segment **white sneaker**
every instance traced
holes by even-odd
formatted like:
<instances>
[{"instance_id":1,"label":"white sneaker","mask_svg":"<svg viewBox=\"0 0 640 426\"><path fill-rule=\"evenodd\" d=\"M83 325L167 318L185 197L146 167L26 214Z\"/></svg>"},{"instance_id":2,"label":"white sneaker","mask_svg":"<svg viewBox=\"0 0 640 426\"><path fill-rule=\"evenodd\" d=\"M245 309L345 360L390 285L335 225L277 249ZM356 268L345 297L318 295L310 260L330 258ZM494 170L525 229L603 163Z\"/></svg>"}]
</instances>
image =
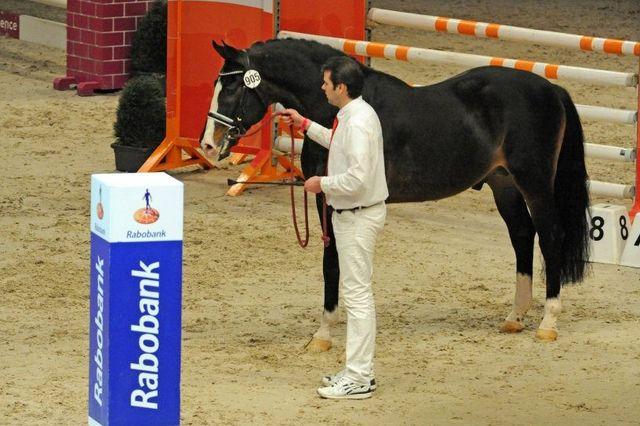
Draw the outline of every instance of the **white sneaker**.
<instances>
[{"instance_id":1,"label":"white sneaker","mask_svg":"<svg viewBox=\"0 0 640 426\"><path fill-rule=\"evenodd\" d=\"M332 386L333 384L337 382L337 380L344 376L346 370L342 370L337 373L333 375L327 375L322 378L322 384L326 387ZM377 386L375 378L374 376L370 381L370 387L371 391L375 391L377 387Z\"/></svg>"},{"instance_id":2,"label":"white sneaker","mask_svg":"<svg viewBox=\"0 0 640 426\"><path fill-rule=\"evenodd\" d=\"M333 399L362 399L371 398L373 391L370 386L356 383L343 376L338 379L330 386L318 388L317 392L322 398Z\"/></svg>"}]
</instances>

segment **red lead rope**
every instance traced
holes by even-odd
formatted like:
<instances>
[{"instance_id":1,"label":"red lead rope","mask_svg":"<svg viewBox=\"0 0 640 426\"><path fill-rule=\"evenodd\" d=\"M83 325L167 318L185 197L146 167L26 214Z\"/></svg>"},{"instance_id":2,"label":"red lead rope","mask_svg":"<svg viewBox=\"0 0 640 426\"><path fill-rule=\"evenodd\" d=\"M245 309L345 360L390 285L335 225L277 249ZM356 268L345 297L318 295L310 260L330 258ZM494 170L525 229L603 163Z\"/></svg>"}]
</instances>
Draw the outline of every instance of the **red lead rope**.
<instances>
[{"instance_id":1,"label":"red lead rope","mask_svg":"<svg viewBox=\"0 0 640 426\"><path fill-rule=\"evenodd\" d=\"M305 240L301 238L297 222L297 218L295 205L294 188L293 184L290 188L292 218L297 239L299 245L304 248L308 245L309 239L308 210L308 202L307 191L304 189L304 207L305 229ZM291 165L293 166L295 158L295 146L293 125L290 125L291 147L291 151L290 155ZM296 177L292 175L290 181L295 182Z\"/></svg>"},{"instance_id":2,"label":"red lead rope","mask_svg":"<svg viewBox=\"0 0 640 426\"><path fill-rule=\"evenodd\" d=\"M299 245L304 248L308 245L309 237L307 191L304 191L304 200L305 232L305 240L301 239L297 221L297 216L295 207L294 186L292 185L290 189L292 212L292 218L297 240ZM328 236L327 217L327 210L326 195L322 193L323 201L322 226L323 233L321 238L325 248L329 246L330 242L330 237ZM294 130L292 124L290 125L291 147L291 152L290 157L292 166L294 164L295 154ZM333 124L329 145L329 149L332 142L335 131L338 124L338 120L336 117ZM327 166L325 171L325 175L328 175L328 158L327 160ZM292 176L292 182L296 179Z\"/></svg>"}]
</instances>

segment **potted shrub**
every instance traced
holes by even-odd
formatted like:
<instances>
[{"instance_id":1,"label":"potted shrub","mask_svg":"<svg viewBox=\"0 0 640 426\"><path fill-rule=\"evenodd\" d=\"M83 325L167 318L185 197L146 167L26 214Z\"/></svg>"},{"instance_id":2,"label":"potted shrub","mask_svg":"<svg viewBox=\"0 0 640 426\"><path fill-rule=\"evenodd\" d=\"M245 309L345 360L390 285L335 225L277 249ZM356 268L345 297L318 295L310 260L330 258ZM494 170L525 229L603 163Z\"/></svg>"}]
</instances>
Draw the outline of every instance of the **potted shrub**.
<instances>
[{"instance_id":1,"label":"potted shrub","mask_svg":"<svg viewBox=\"0 0 640 426\"><path fill-rule=\"evenodd\" d=\"M117 110L117 117L114 126L114 133L117 140L110 146L114 149L116 169L120 171L131 172L136 172L165 137L165 124L166 106L163 83L157 78L152 75L140 75L128 81L121 94Z\"/></svg>"},{"instance_id":2,"label":"potted shrub","mask_svg":"<svg viewBox=\"0 0 640 426\"><path fill-rule=\"evenodd\" d=\"M131 69L134 76L147 73L158 74L166 74L167 50L167 2L163 0L159 0L154 2L145 16L141 20L133 37L131 51Z\"/></svg>"}]
</instances>

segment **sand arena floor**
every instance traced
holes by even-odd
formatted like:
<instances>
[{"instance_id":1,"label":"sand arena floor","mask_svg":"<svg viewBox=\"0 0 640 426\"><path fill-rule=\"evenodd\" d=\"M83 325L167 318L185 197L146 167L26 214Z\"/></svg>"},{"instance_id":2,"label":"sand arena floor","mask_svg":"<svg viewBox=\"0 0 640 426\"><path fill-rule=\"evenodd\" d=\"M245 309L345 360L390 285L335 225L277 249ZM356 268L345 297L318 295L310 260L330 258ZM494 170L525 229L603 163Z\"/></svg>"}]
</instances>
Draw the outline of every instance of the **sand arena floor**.
<instances>
[{"instance_id":1,"label":"sand arena floor","mask_svg":"<svg viewBox=\"0 0 640 426\"><path fill-rule=\"evenodd\" d=\"M318 355L300 350L317 327L322 305L321 244L315 215L310 248L298 249L290 224L287 190L273 187L248 190L241 198L225 197L226 178L236 178L241 167L231 166L212 171L171 172L185 184L185 199L182 418L185 425L234 424L638 424L640 417L640 270L597 264L585 283L564 289L559 341L546 345L535 340L534 333L543 311L544 286L540 276L539 250L536 254L535 303L522 334L502 335L497 330L510 308L514 291L515 261L504 224L497 213L489 189L436 202L389 206L388 222L377 247L375 286L379 327L376 366L380 387L371 401L327 402L314 394L322 375L340 368L344 350L344 322L337 326L334 350ZM54 92L51 81L65 72L65 55L62 51L2 38L0 42L0 126L2 130L0 191L0 425L85 425L87 413L89 238L89 178L92 173L113 171L112 131L118 94L81 98L70 92ZM375 0L373 6L566 32L640 40L640 3L633 1L508 0L394 1ZM372 40L432 48L633 72L638 59L584 53L546 47L381 27L375 28ZM578 103L635 109L635 90L564 83ZM373 66L414 83L434 83L463 70L455 67L402 64L374 59ZM632 147L635 128L585 121L586 138L592 142ZM632 165L588 161L589 171L594 179L630 183L633 178Z\"/></svg>"}]
</instances>

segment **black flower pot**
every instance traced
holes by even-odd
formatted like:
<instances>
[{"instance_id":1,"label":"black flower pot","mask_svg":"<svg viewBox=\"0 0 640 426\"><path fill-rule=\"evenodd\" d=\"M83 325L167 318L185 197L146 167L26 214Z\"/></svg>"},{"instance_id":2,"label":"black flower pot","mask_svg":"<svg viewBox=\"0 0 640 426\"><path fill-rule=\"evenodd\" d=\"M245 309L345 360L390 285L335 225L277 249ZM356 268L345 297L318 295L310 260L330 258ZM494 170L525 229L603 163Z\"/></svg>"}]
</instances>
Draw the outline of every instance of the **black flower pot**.
<instances>
[{"instance_id":1,"label":"black flower pot","mask_svg":"<svg viewBox=\"0 0 640 426\"><path fill-rule=\"evenodd\" d=\"M115 157L115 162L116 170L124 172L137 172L139 169L149 157L155 149L154 147L142 147L122 145L117 142L110 144L114 151Z\"/></svg>"}]
</instances>

